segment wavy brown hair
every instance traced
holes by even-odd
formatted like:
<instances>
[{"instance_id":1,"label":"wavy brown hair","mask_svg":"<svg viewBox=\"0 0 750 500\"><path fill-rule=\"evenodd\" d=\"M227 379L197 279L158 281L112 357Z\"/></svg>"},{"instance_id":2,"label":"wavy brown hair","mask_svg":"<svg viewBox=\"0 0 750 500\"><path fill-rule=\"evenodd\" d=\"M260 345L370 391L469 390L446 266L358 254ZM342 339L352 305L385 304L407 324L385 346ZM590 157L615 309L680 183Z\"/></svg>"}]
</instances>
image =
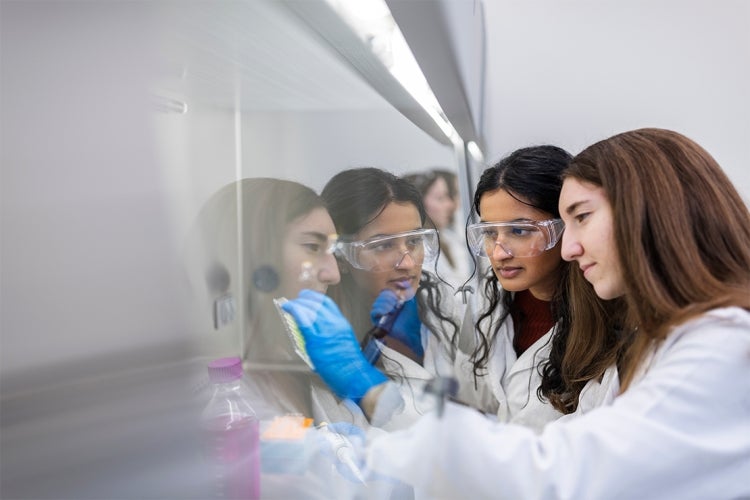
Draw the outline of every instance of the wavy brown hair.
<instances>
[{"instance_id":1,"label":"wavy brown hair","mask_svg":"<svg viewBox=\"0 0 750 500\"><path fill-rule=\"evenodd\" d=\"M602 187L612 207L615 243L624 273L626 315L623 320L624 331L631 331L620 365L621 391L626 390L648 350L667 336L672 328L713 308L737 306L750 310L750 212L732 183L711 155L689 138L669 130L646 128L619 134L588 147L574 158L564 175Z\"/></svg>"}]
</instances>

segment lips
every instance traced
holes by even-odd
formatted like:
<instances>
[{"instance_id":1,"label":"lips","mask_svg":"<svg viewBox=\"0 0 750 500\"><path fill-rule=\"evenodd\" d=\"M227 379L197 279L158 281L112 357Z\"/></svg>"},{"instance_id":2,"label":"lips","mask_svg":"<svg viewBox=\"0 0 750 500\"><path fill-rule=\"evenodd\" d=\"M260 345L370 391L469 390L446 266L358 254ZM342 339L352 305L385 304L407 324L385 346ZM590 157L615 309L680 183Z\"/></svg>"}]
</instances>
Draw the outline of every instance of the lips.
<instances>
[{"instance_id":1,"label":"lips","mask_svg":"<svg viewBox=\"0 0 750 500\"><path fill-rule=\"evenodd\" d=\"M407 277L396 280L392 280L392 282L397 288L402 289L406 289L411 287L411 282L412 278Z\"/></svg>"},{"instance_id":2,"label":"lips","mask_svg":"<svg viewBox=\"0 0 750 500\"><path fill-rule=\"evenodd\" d=\"M588 279L588 274L587 276L588 271L596 264L590 263L592 264L581 265L580 268L584 276L584 278Z\"/></svg>"},{"instance_id":3,"label":"lips","mask_svg":"<svg viewBox=\"0 0 750 500\"><path fill-rule=\"evenodd\" d=\"M414 277L404 277L388 281L395 290L400 297L407 300L411 298L414 294L418 285L418 280Z\"/></svg>"},{"instance_id":4,"label":"lips","mask_svg":"<svg viewBox=\"0 0 750 500\"><path fill-rule=\"evenodd\" d=\"M513 267L508 266L502 267L497 269L497 272L501 278L506 279L511 279L517 276L523 269L522 267Z\"/></svg>"}]
</instances>

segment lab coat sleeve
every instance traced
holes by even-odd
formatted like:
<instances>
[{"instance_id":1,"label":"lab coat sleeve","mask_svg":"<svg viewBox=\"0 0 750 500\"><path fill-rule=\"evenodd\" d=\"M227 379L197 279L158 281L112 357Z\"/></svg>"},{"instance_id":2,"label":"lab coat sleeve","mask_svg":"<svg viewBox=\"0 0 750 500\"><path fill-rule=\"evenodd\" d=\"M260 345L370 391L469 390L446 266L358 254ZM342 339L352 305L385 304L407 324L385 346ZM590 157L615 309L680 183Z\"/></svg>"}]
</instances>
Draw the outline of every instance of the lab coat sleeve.
<instances>
[{"instance_id":1,"label":"lab coat sleeve","mask_svg":"<svg viewBox=\"0 0 750 500\"><path fill-rule=\"evenodd\" d=\"M380 397L373 416L378 415L370 423L375 426L390 431L407 428L435 408L435 401L424 393L425 386L435 375L430 371L403 355L385 346L381 358L384 370L391 380L388 384L388 397ZM396 404L393 387L397 388L400 401Z\"/></svg>"},{"instance_id":2,"label":"lab coat sleeve","mask_svg":"<svg viewBox=\"0 0 750 500\"><path fill-rule=\"evenodd\" d=\"M391 475L411 484L428 498L561 498L590 499L672 498L689 499L750 497L750 377L750 313L734 308L707 315L673 332L656 353L645 375L609 407L598 408L579 418L550 423L540 437L520 426L495 423L468 408L450 405L440 420L433 413L409 429L376 439L368 448L368 465L372 470Z\"/></svg>"}]
</instances>

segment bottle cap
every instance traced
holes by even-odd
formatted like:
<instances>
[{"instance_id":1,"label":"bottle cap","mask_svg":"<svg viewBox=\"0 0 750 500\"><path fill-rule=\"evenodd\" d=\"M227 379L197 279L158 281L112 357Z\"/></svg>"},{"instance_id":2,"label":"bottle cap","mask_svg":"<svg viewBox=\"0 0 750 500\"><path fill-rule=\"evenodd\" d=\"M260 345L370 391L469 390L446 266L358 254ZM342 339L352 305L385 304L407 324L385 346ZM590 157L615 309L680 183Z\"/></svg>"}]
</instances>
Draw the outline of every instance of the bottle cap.
<instances>
[{"instance_id":1,"label":"bottle cap","mask_svg":"<svg viewBox=\"0 0 750 500\"><path fill-rule=\"evenodd\" d=\"M242 368L242 362L239 356L220 358L213 361L208 365L208 372L210 381L216 383L228 382L240 379L243 373Z\"/></svg>"}]
</instances>

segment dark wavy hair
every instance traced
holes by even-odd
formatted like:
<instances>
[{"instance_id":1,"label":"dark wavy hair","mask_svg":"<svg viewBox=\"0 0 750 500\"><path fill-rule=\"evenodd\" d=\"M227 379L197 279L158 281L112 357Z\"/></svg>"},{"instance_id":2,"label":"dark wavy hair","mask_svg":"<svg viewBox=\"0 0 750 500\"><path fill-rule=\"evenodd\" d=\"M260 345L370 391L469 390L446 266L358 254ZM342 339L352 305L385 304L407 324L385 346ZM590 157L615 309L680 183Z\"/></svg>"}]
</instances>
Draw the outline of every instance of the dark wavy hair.
<instances>
[{"instance_id":1,"label":"dark wavy hair","mask_svg":"<svg viewBox=\"0 0 750 500\"><path fill-rule=\"evenodd\" d=\"M374 167L363 167L342 171L331 178L322 191L321 195L340 235L354 235L381 214L387 205L392 202L413 204L419 212L421 222L424 226L427 218L421 196L416 187L409 182L389 172ZM452 325L453 333L440 339L442 345L448 348L452 359L459 329L455 321L441 310L440 305L442 296L437 278L423 269L421 274L419 290L416 297L420 319L435 336L445 335L441 326L435 323L434 318ZM369 331L371 326L369 313L371 304L365 302L351 274L342 273L340 284L329 286L328 293L337 303L344 314L352 323L356 331ZM370 339L364 338L363 344ZM434 316L427 315L428 310Z\"/></svg>"},{"instance_id":2,"label":"dark wavy hair","mask_svg":"<svg viewBox=\"0 0 750 500\"><path fill-rule=\"evenodd\" d=\"M483 195L502 189L520 202L545 212L556 218L560 217L558 205L562 182L562 173L573 157L564 149L551 145L541 145L523 148L515 151L484 171L478 183L473 202L473 210L481 217L480 203ZM550 358L536 368L542 377L542 381L537 391L537 397L548 399L560 412L567 413L575 410L581 387L572 385L561 374L568 336L572 325L569 297L572 292L569 276L572 272L569 264L562 260L557 270L558 277L550 308L557 325L551 340ZM486 310L480 312L475 325L480 334L479 342L471 356L475 378L485 373L495 339L501 326L516 307L512 293L502 289L495 274L490 270L484 278L485 284L482 290L489 304ZM500 305L503 312L495 323L485 322ZM591 288L587 283L575 279L575 287ZM595 296L589 295L588 299L598 302Z\"/></svg>"}]
</instances>

